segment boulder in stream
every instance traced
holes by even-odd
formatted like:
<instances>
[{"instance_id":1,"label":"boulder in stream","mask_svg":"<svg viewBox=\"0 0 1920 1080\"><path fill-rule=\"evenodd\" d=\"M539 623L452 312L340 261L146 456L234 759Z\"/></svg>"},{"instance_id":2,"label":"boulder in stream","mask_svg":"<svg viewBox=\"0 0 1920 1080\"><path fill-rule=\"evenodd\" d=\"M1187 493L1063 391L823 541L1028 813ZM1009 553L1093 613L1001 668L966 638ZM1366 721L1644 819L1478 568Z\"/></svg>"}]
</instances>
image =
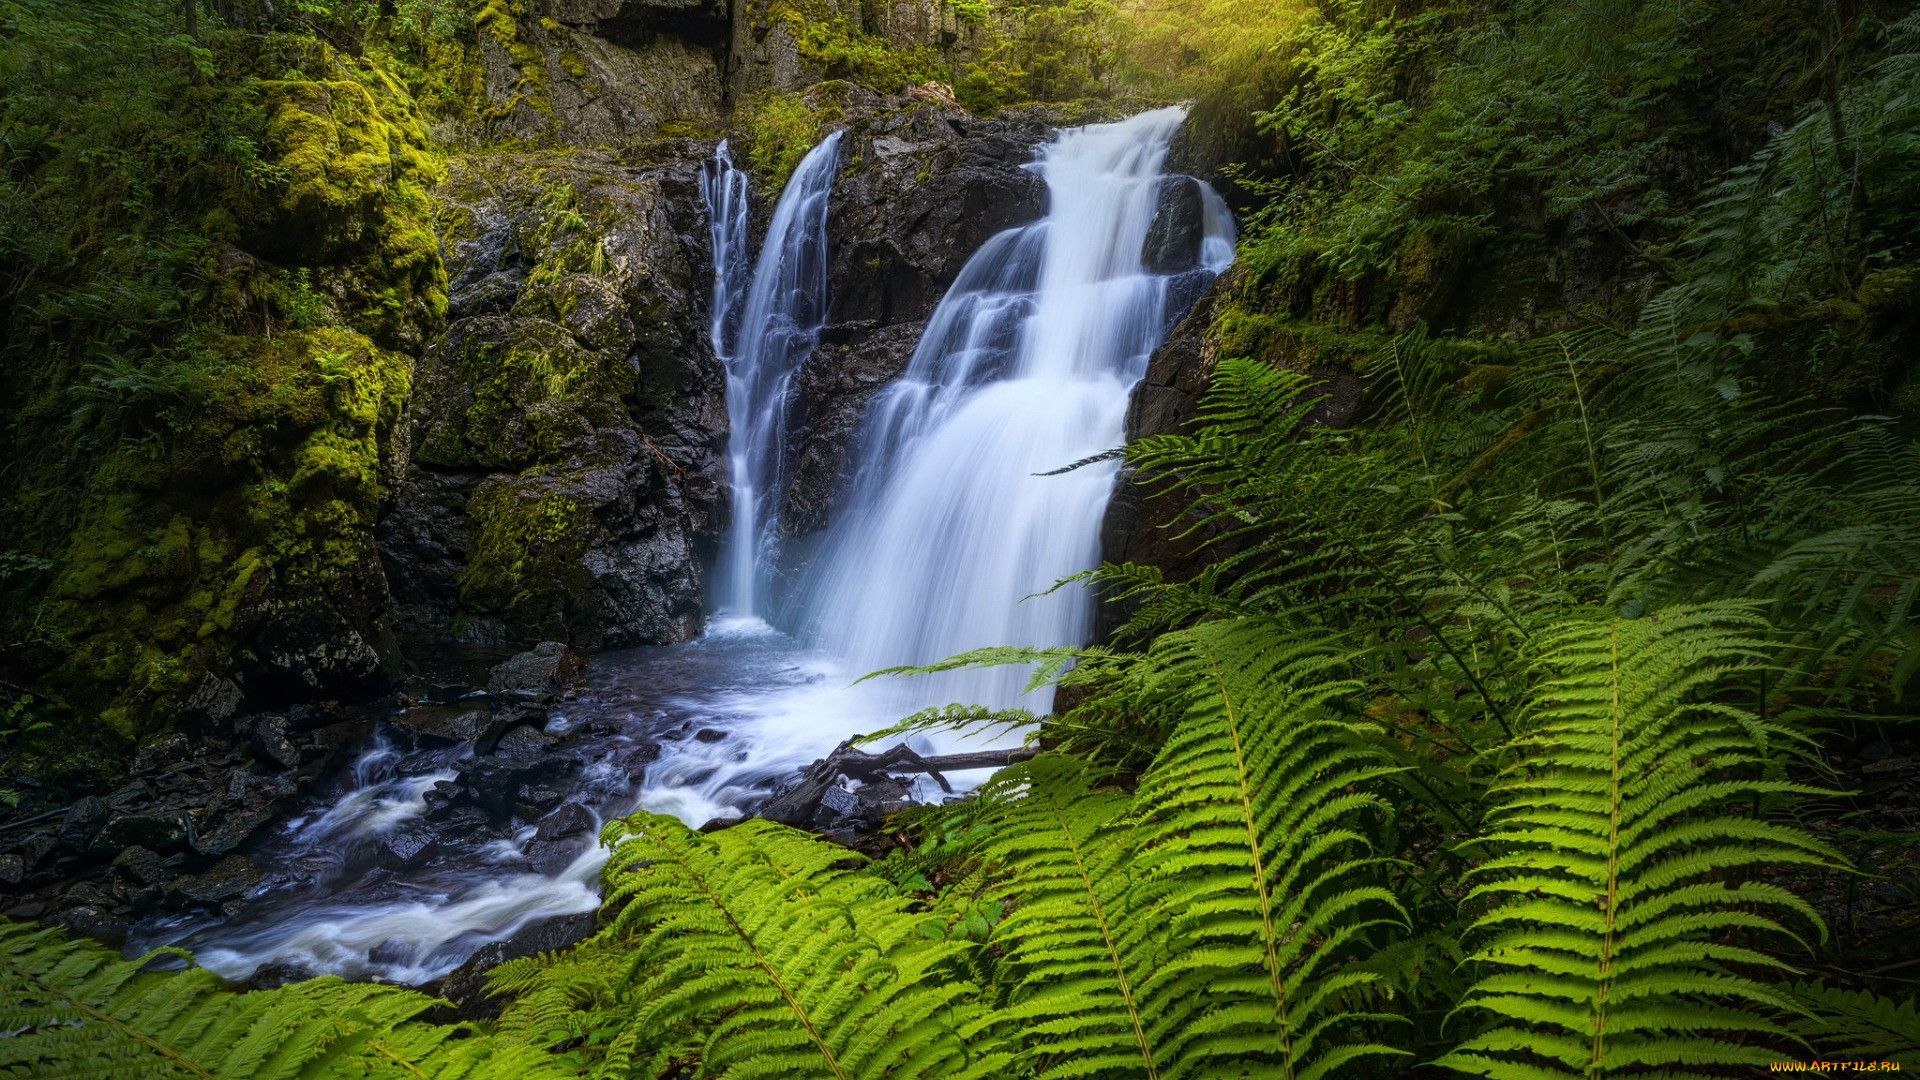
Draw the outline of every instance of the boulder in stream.
<instances>
[{"instance_id":1,"label":"boulder in stream","mask_svg":"<svg viewBox=\"0 0 1920 1080\"><path fill-rule=\"evenodd\" d=\"M505 699L537 702L552 700L568 687L584 667L584 662L580 655L563 643L548 641L517 655L494 668L487 687L488 694Z\"/></svg>"}]
</instances>

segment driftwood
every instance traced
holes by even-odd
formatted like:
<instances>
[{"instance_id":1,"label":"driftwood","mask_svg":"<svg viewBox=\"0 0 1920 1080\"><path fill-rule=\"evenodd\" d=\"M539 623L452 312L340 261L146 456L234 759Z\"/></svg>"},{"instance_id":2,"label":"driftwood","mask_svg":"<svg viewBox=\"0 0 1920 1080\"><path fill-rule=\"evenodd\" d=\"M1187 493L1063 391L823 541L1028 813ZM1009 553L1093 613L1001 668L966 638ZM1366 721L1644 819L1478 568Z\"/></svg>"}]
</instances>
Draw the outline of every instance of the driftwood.
<instances>
[{"instance_id":1,"label":"driftwood","mask_svg":"<svg viewBox=\"0 0 1920 1080\"><path fill-rule=\"evenodd\" d=\"M828 790L841 775L864 783L890 779L897 773L924 773L936 781L944 791L951 793L953 788L944 776L944 772L1003 767L1036 756L1037 748L980 751L958 754L922 756L902 743L875 755L857 749L850 739L808 767L798 780L773 796L754 816L795 826L809 821Z\"/></svg>"}]
</instances>

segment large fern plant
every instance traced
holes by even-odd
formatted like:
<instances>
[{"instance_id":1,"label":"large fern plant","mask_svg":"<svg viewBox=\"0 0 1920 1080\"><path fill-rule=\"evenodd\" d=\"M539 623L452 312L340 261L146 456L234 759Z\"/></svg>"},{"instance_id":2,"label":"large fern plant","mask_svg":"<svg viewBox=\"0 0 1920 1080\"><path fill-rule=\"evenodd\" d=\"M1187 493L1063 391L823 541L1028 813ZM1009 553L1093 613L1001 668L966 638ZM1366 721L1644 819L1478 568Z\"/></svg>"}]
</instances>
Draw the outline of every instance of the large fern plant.
<instances>
[{"instance_id":1,"label":"large fern plant","mask_svg":"<svg viewBox=\"0 0 1920 1080\"><path fill-rule=\"evenodd\" d=\"M0 920L0 1057L0 1076L70 1080L287 1080L328 1077L428 1080L536 1080L567 1075L537 1049L478 1036L470 1026L410 1022L435 1000L408 990L322 978L263 992L236 994L211 972L196 968L176 972L153 970L160 961L178 962L185 955L169 949L128 961L94 942L69 940L62 931Z\"/></svg>"},{"instance_id":2,"label":"large fern plant","mask_svg":"<svg viewBox=\"0 0 1920 1080\"><path fill-rule=\"evenodd\" d=\"M756 821L706 837L673 819L643 813L608 826L614 849L607 872L610 933L632 936L629 1016L607 1058L614 1073L634 1062L656 1060L673 1039L696 1048L701 1075L746 1078L826 1077L835 1080L1000 1077L1009 1056L985 1030L991 1021L977 987L955 975L957 955L971 945L941 939L938 916L910 910L911 901L880 876L856 871L860 858L798 831Z\"/></svg>"},{"instance_id":3,"label":"large fern plant","mask_svg":"<svg viewBox=\"0 0 1920 1080\"><path fill-rule=\"evenodd\" d=\"M1757 934L1782 943L1824 929L1817 914L1792 892L1751 872L1771 867L1835 865L1840 856L1808 834L1751 812L1781 797L1814 793L1810 787L1771 776L1769 752L1792 735L1711 697L1729 671L1755 663L1757 622L1745 608L1724 605L1666 610L1638 621L1600 618L1567 622L1545 638L1538 662L1546 674L1528 711L1532 729L1516 742L1485 833L1475 842L1488 856L1476 869L1471 897L1491 904L1475 923L1483 975L1467 994L1460 1008L1491 1017L1491 1026L1439 1060L1443 1066L1495 1078L1595 1077L1651 1070L1662 1076L1706 1075L1703 1067L1763 1067L1793 1041L1786 1019L1797 1010L1787 994L1757 977L1787 969L1781 961L1737 940Z\"/></svg>"}]
</instances>

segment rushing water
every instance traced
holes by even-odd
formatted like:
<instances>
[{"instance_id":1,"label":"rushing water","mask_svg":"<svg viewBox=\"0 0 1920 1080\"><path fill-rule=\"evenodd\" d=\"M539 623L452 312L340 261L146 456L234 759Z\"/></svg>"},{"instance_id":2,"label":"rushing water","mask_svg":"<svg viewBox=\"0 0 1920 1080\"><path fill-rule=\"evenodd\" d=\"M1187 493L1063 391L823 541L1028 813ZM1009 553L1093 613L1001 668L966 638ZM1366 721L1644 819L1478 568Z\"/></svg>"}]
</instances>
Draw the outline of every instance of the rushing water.
<instances>
[{"instance_id":1,"label":"rushing water","mask_svg":"<svg viewBox=\"0 0 1920 1080\"><path fill-rule=\"evenodd\" d=\"M780 198L758 259L749 257L748 185L722 145L703 177L715 263L711 340L727 368L734 492L732 533L718 573L717 615L704 638L686 645L603 653L592 659L583 693L550 712L548 728L574 767L565 795L598 822L645 807L694 823L741 812L852 733L876 730L923 706L962 702L1047 710L1050 694L1023 695L1024 670L992 669L850 685L864 672L995 644L1074 645L1087 637L1090 599L1078 588L1034 596L1098 560L1097 528L1115 477L1111 460L1044 475L1121 444L1127 395L1173 320L1232 258L1232 221L1215 193L1195 181L1162 176L1165 153L1183 114L1166 108L1121 122L1064 131L1033 162L1051 193L1046 217L992 237L970 260L935 312L903 375L871 403L853 450L857 480L840 498L818 553L789 596L770 596L771 520L784 479L781 445L792 378L815 345L827 305L825 220L840 136L831 136L804 159ZM604 853L578 835L556 850L529 823L439 839L431 856L395 869L390 840L420 826L433 784L455 777L466 748L409 749L380 732L334 789L252 851L268 876L230 919L179 918L149 922L131 945L185 944L211 969L239 978L268 963L413 984L447 973L479 948L544 918L592 910ZM1142 260L1169 182L1196 188L1200 223L1190 254L1152 271ZM634 750L656 741L661 757L639 770Z\"/></svg>"},{"instance_id":2,"label":"rushing water","mask_svg":"<svg viewBox=\"0 0 1920 1080\"><path fill-rule=\"evenodd\" d=\"M769 563L774 516L786 482L784 437L793 378L816 343L825 318L827 295L827 211L841 134L835 131L808 153L795 170L778 203L747 289L740 295L740 275L749 238L745 175L733 167L724 142L702 176L716 261L711 340L726 369L732 520L723 548L717 597L719 610L737 616L759 616Z\"/></svg>"}]
</instances>

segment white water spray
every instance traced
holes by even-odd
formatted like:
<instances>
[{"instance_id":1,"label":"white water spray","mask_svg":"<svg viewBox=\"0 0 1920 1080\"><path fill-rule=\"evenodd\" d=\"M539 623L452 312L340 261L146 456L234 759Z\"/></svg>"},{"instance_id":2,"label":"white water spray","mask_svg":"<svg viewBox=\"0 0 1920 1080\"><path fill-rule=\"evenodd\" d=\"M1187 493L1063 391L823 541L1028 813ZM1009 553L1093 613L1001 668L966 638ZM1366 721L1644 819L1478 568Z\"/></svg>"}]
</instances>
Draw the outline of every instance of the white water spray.
<instances>
[{"instance_id":1,"label":"white water spray","mask_svg":"<svg viewBox=\"0 0 1920 1080\"><path fill-rule=\"evenodd\" d=\"M855 677L878 668L930 662L966 650L994 645L1067 646L1087 640L1091 598L1077 587L1042 596L1059 580L1097 565L1098 531L1118 466L1110 459L1055 475L1042 475L1123 444L1128 394L1172 322L1233 258L1233 224L1223 201L1203 183L1162 174L1168 144L1185 113L1171 108L1061 133L1032 164L1049 185L1050 211L1039 221L999 233L972 257L939 305L903 375L870 404L855 448L854 489L842 494L820 553L801 588L778 605L792 640L756 621L722 620L695 646L757 674L680 700L687 714L730 732L723 743L673 743L642 782L642 803L695 823L736 810L854 733L877 730L918 709L955 702L1048 711L1051 692L1023 693L1027 671L1002 667L848 686ZM1197 220L1159 223L1181 233L1180 256L1149 271L1143 258L1169 183L1192 184L1199 200ZM786 327L756 319L750 303L740 326L740 356L756 331L786 341ZM798 173L781 207L826 190L824 178L796 191ZM752 291L762 293L770 255L763 251ZM935 739L922 749L948 750L961 740Z\"/></svg>"},{"instance_id":2,"label":"white water spray","mask_svg":"<svg viewBox=\"0 0 1920 1080\"><path fill-rule=\"evenodd\" d=\"M772 524L787 480L784 449L788 403L793 377L814 346L825 319L827 295L827 210L840 136L836 131L810 152L794 171L777 205L744 299L739 292L748 236L746 175L733 167L725 142L703 174L703 191L709 212L716 275L711 330L713 347L727 370L726 400L731 424L728 451L732 488L732 522L723 547L717 608L733 617L760 617L771 552Z\"/></svg>"}]
</instances>

